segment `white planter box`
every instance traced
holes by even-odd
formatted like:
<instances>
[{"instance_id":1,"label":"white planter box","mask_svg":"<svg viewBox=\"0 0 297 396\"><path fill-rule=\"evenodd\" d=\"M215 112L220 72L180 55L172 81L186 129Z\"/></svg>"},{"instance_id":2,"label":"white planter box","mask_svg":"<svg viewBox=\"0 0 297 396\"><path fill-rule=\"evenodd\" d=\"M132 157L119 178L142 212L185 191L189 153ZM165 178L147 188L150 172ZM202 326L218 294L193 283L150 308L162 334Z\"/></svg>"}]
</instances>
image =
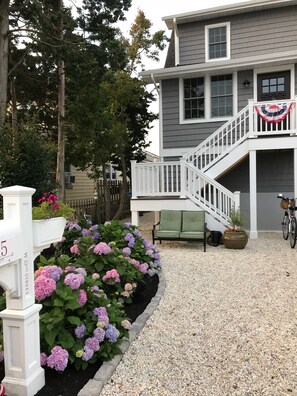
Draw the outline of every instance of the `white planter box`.
<instances>
[{"instance_id":1,"label":"white planter box","mask_svg":"<svg viewBox=\"0 0 297 396\"><path fill-rule=\"evenodd\" d=\"M66 223L66 219L62 217L53 218L44 220L33 220L33 247L41 247L47 245L49 246L52 243L60 241L63 235L64 230Z\"/></svg>"}]
</instances>

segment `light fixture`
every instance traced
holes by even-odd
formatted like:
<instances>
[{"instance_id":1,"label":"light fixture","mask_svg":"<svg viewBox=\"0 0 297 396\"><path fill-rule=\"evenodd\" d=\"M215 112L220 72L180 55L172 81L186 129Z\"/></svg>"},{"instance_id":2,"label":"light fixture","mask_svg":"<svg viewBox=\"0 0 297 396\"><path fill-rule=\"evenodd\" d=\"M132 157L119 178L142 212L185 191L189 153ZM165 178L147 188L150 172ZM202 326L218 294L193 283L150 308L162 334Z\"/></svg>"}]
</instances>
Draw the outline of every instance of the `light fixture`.
<instances>
[{"instance_id":1,"label":"light fixture","mask_svg":"<svg viewBox=\"0 0 297 396\"><path fill-rule=\"evenodd\" d=\"M250 81L246 79L246 80L243 81L243 86L247 88L248 87L250 86L251 82Z\"/></svg>"}]
</instances>

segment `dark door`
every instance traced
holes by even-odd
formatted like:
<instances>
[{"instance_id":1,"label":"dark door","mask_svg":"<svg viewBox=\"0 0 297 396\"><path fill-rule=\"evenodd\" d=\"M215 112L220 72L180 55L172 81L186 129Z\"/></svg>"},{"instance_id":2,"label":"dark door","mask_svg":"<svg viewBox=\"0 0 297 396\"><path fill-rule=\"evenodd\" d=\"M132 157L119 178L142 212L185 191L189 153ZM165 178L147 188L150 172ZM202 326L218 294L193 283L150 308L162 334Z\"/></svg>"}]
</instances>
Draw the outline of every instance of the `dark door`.
<instances>
[{"instance_id":1,"label":"dark door","mask_svg":"<svg viewBox=\"0 0 297 396\"><path fill-rule=\"evenodd\" d=\"M290 94L290 71L281 71L283 72L268 73L262 74L258 74L257 83L257 101L268 101L277 100L290 99L291 95Z\"/></svg>"},{"instance_id":2,"label":"dark door","mask_svg":"<svg viewBox=\"0 0 297 396\"><path fill-rule=\"evenodd\" d=\"M290 71L281 71L272 73L258 74L257 79L257 102L281 101L286 99L290 99ZM268 124L259 117L258 118L258 129L260 132L279 131L284 131L290 129L290 114L288 114L286 118L279 124L273 123Z\"/></svg>"}]
</instances>

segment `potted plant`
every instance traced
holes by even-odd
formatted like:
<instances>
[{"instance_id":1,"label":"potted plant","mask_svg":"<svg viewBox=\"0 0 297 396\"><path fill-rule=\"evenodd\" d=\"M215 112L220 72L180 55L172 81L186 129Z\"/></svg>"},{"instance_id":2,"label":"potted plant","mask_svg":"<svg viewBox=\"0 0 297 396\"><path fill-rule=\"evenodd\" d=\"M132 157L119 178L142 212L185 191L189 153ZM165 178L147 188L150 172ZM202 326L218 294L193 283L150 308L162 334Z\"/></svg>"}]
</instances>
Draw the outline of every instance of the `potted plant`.
<instances>
[{"instance_id":1,"label":"potted plant","mask_svg":"<svg viewBox=\"0 0 297 396\"><path fill-rule=\"evenodd\" d=\"M247 233L243 230L241 228L244 223L244 217L242 213L238 210L233 209L230 213L230 223L231 227L225 230L223 237L223 242L226 248L233 249L243 249L246 245L248 241L248 237Z\"/></svg>"},{"instance_id":2,"label":"potted plant","mask_svg":"<svg viewBox=\"0 0 297 396\"><path fill-rule=\"evenodd\" d=\"M44 193L43 197L37 201L41 205L32 207L33 231L33 246L38 247L44 246L59 241L62 237L67 219L73 217L74 211L70 206L59 201L58 200L56 195L52 193Z\"/></svg>"}]
</instances>

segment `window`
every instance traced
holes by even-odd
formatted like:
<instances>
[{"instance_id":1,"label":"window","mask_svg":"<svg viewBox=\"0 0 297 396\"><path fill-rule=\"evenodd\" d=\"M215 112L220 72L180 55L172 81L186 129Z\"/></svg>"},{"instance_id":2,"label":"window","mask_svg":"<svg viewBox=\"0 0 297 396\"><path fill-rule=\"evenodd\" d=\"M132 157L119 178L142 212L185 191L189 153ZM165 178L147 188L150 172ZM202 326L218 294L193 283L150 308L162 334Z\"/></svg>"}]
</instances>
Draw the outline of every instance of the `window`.
<instances>
[{"instance_id":1,"label":"window","mask_svg":"<svg viewBox=\"0 0 297 396\"><path fill-rule=\"evenodd\" d=\"M225 59L230 59L230 26L229 22L224 24L219 24L206 26L206 61Z\"/></svg>"},{"instance_id":2,"label":"window","mask_svg":"<svg viewBox=\"0 0 297 396\"><path fill-rule=\"evenodd\" d=\"M204 118L205 114L204 108L205 106L204 91L204 77L196 78L188 79L184 80L184 119L191 119Z\"/></svg>"},{"instance_id":3,"label":"window","mask_svg":"<svg viewBox=\"0 0 297 396\"><path fill-rule=\"evenodd\" d=\"M233 112L233 94L232 79L232 75L211 76L211 117L221 117L232 116Z\"/></svg>"},{"instance_id":4,"label":"window","mask_svg":"<svg viewBox=\"0 0 297 396\"><path fill-rule=\"evenodd\" d=\"M180 79L180 123L205 122L212 120L225 120L228 118L233 116L236 97L234 99L234 93L235 91L233 85L236 84L237 78L233 79L233 74L219 75L214 75L212 76L207 74L204 76L186 79Z\"/></svg>"}]
</instances>

